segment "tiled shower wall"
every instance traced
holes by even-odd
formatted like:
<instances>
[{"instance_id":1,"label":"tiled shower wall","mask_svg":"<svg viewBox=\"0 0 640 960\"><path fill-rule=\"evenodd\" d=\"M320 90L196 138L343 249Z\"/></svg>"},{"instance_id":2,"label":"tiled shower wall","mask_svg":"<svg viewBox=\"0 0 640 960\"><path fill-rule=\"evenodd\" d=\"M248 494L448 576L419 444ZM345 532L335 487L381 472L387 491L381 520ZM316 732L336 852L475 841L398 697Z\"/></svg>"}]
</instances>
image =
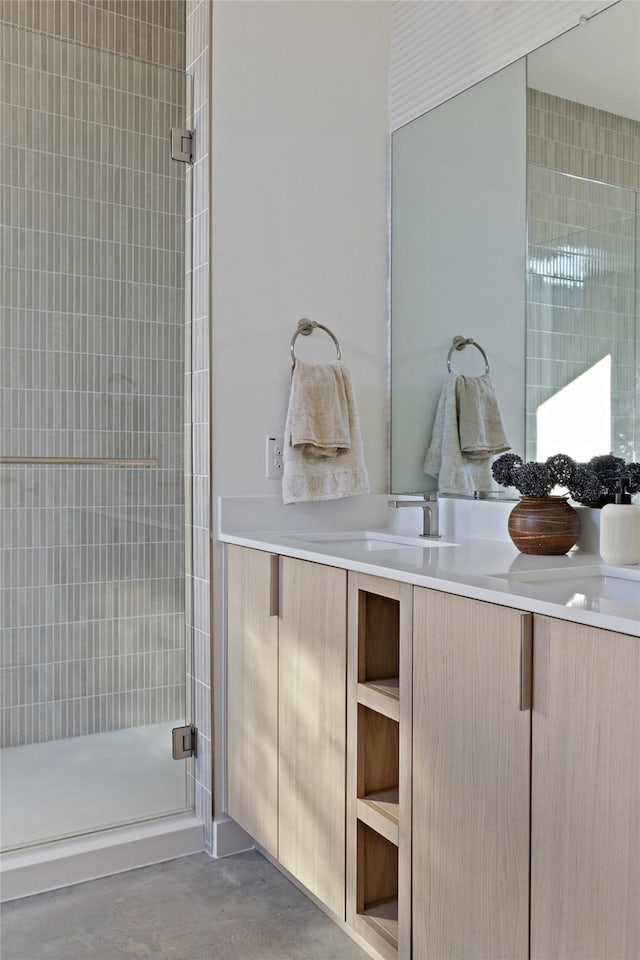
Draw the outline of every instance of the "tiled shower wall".
<instances>
[{"instance_id":1,"label":"tiled shower wall","mask_svg":"<svg viewBox=\"0 0 640 960\"><path fill-rule=\"evenodd\" d=\"M0 20L4 22L63 39L71 40L99 50L136 58L146 62L182 70L185 63L185 23L184 0L0 0Z\"/></svg>"},{"instance_id":2,"label":"tiled shower wall","mask_svg":"<svg viewBox=\"0 0 640 960\"><path fill-rule=\"evenodd\" d=\"M637 351L638 333L637 288L638 202L640 187L640 122L534 90L528 90L528 226L529 259L527 283L527 458L536 459L536 409L543 403L606 356L611 356L611 451L628 459L637 459L638 384Z\"/></svg>"},{"instance_id":3,"label":"tiled shower wall","mask_svg":"<svg viewBox=\"0 0 640 960\"><path fill-rule=\"evenodd\" d=\"M184 167L168 159L168 128L185 123L185 75L8 25L0 25L0 60L2 251L0 350L0 457L139 458L151 460L152 466L0 466L0 540L2 544L0 614L2 745L13 745L179 718L184 715L185 610L184 583Z\"/></svg>"}]
</instances>

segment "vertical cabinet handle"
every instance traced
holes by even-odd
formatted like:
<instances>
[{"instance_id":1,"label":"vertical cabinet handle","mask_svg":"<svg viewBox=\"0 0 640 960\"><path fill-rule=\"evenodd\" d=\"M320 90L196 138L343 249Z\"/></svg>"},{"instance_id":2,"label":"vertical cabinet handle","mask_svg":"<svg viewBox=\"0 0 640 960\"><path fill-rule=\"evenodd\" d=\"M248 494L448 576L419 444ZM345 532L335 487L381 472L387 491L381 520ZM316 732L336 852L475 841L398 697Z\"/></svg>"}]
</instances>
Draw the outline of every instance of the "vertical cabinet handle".
<instances>
[{"instance_id":1,"label":"vertical cabinet handle","mask_svg":"<svg viewBox=\"0 0 640 960\"><path fill-rule=\"evenodd\" d=\"M269 617L279 616L279 555L270 555L270 590Z\"/></svg>"},{"instance_id":2,"label":"vertical cabinet handle","mask_svg":"<svg viewBox=\"0 0 640 960\"><path fill-rule=\"evenodd\" d=\"M520 643L520 702L519 707L520 711L527 711L532 709L533 691L532 687L533 679L533 614L521 614Z\"/></svg>"}]
</instances>

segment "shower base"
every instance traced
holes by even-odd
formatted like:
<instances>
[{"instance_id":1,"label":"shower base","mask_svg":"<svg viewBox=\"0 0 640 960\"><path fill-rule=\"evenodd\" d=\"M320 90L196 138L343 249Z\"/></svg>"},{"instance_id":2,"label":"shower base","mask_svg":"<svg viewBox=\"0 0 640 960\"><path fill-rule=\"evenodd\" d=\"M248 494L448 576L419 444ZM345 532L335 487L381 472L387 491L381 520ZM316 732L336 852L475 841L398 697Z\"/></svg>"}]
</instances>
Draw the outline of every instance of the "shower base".
<instances>
[{"instance_id":1,"label":"shower base","mask_svg":"<svg viewBox=\"0 0 640 960\"><path fill-rule=\"evenodd\" d=\"M188 807L186 763L171 758L171 729L178 721L2 749L0 753L0 840L3 851L20 848L186 811Z\"/></svg>"},{"instance_id":2,"label":"shower base","mask_svg":"<svg viewBox=\"0 0 640 960\"><path fill-rule=\"evenodd\" d=\"M1 899L7 900L203 850L204 846L204 825L191 813L185 761L173 761L171 754L171 722L0 750L0 838L4 852L0 859Z\"/></svg>"}]
</instances>

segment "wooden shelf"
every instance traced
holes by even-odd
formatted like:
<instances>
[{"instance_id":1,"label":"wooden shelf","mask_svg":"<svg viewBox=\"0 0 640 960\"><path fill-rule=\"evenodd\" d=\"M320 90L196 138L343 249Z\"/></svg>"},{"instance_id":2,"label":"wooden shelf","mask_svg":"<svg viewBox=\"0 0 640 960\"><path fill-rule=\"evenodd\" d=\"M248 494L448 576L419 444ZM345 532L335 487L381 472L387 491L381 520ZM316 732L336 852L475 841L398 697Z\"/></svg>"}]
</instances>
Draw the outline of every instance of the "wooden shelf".
<instances>
[{"instance_id":1,"label":"wooden shelf","mask_svg":"<svg viewBox=\"0 0 640 960\"><path fill-rule=\"evenodd\" d=\"M400 712L399 691L399 677L391 677L357 684L357 702L388 717L399 723Z\"/></svg>"},{"instance_id":2,"label":"wooden shelf","mask_svg":"<svg viewBox=\"0 0 640 960\"><path fill-rule=\"evenodd\" d=\"M372 929L396 950L398 945L398 901L396 896L367 906L359 916Z\"/></svg>"},{"instance_id":3,"label":"wooden shelf","mask_svg":"<svg viewBox=\"0 0 640 960\"><path fill-rule=\"evenodd\" d=\"M411 895L410 816L412 691L411 687L413 586L350 571L349 576L349 647L348 720L347 871L346 920L381 960L408 960L411 954Z\"/></svg>"},{"instance_id":4,"label":"wooden shelf","mask_svg":"<svg viewBox=\"0 0 640 960\"><path fill-rule=\"evenodd\" d=\"M356 811L358 819L383 836L397 847L398 845L399 829L399 791L397 787L384 790L376 791L356 800Z\"/></svg>"}]
</instances>

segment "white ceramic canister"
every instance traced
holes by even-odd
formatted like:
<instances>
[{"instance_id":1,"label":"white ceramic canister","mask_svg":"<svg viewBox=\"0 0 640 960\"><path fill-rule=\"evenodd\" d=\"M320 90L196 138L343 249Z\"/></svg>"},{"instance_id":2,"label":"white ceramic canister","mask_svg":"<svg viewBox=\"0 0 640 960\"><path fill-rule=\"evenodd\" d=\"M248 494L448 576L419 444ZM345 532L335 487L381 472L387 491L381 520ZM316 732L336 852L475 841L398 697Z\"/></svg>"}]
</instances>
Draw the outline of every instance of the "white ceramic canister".
<instances>
[{"instance_id":1,"label":"white ceramic canister","mask_svg":"<svg viewBox=\"0 0 640 960\"><path fill-rule=\"evenodd\" d=\"M616 496L616 502L602 507L600 525L600 555L606 563L615 564L640 564L640 505L631 504L630 496L625 492L622 482Z\"/></svg>"}]
</instances>

